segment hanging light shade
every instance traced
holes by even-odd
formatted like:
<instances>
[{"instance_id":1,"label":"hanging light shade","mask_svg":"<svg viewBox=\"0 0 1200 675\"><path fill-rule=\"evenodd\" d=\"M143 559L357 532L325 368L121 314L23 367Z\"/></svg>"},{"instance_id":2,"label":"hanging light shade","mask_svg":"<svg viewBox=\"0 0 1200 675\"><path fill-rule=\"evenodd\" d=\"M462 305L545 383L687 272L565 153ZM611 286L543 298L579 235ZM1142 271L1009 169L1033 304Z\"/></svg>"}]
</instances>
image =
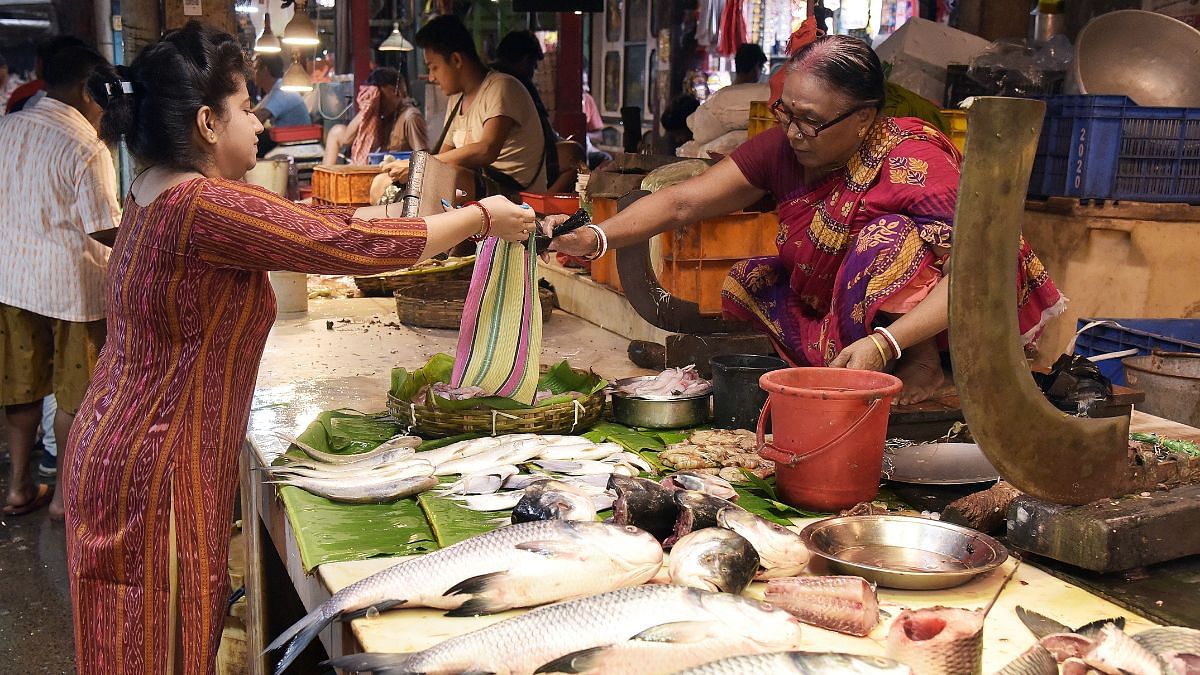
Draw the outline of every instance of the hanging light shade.
<instances>
[{"instance_id":1,"label":"hanging light shade","mask_svg":"<svg viewBox=\"0 0 1200 675\"><path fill-rule=\"evenodd\" d=\"M293 46L314 46L320 43L315 25L307 14L304 3L298 1L295 6L295 13L283 31L282 43Z\"/></svg>"},{"instance_id":2,"label":"hanging light shade","mask_svg":"<svg viewBox=\"0 0 1200 675\"><path fill-rule=\"evenodd\" d=\"M256 42L254 50L259 53L279 53L281 50L281 45L279 39L272 31L269 12L264 14L264 27L262 33Z\"/></svg>"},{"instance_id":3,"label":"hanging light shade","mask_svg":"<svg viewBox=\"0 0 1200 675\"><path fill-rule=\"evenodd\" d=\"M393 30L389 36L383 41L379 47L379 51L411 51L415 48L411 43L404 38L400 31L398 22L393 22Z\"/></svg>"},{"instance_id":4,"label":"hanging light shade","mask_svg":"<svg viewBox=\"0 0 1200 675\"><path fill-rule=\"evenodd\" d=\"M287 70L280 84L280 88L285 91L296 92L309 92L313 90L313 84L307 72L298 60L298 57L294 52L292 65Z\"/></svg>"}]
</instances>

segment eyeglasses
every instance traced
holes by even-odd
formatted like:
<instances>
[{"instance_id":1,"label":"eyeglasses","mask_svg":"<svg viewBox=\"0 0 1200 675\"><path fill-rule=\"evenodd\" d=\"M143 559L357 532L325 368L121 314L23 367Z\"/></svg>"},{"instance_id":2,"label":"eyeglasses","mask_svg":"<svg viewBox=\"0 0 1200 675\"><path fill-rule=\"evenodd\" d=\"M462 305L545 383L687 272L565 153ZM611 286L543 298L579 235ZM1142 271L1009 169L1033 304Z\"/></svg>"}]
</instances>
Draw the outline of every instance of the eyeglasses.
<instances>
[{"instance_id":1,"label":"eyeglasses","mask_svg":"<svg viewBox=\"0 0 1200 675\"><path fill-rule=\"evenodd\" d=\"M782 99L778 99L769 107L776 120L784 127L785 134L789 133L791 126L795 125L798 133L802 136L810 138L815 138L823 131L845 120L858 111L875 106L875 102L868 102L853 108L827 122L816 124L806 121L788 112L784 107Z\"/></svg>"}]
</instances>

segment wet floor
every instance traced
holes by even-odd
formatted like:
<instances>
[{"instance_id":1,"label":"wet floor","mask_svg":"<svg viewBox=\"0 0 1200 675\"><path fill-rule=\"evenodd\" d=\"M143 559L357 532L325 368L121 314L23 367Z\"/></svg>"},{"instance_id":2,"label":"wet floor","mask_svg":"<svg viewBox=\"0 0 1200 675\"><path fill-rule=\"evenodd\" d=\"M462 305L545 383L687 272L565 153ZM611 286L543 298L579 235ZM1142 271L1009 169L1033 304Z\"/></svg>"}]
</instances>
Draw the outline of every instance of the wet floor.
<instances>
[{"instance_id":1,"label":"wet floor","mask_svg":"<svg viewBox=\"0 0 1200 675\"><path fill-rule=\"evenodd\" d=\"M0 514L0 663L6 673L53 674L74 673L73 634L66 562L64 526L61 522L51 521L45 508L28 515L13 518ZM2 436L3 425L0 423L0 495L7 494L9 478L8 452Z\"/></svg>"}]
</instances>

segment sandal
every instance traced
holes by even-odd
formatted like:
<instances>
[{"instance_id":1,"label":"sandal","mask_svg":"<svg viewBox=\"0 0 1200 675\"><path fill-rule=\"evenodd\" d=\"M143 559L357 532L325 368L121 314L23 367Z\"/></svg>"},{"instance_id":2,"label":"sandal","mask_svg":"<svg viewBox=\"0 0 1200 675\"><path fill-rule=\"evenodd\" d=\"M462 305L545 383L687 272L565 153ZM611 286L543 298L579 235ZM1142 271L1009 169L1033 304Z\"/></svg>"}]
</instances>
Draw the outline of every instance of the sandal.
<instances>
[{"instance_id":1,"label":"sandal","mask_svg":"<svg viewBox=\"0 0 1200 675\"><path fill-rule=\"evenodd\" d=\"M48 484L37 484L37 491L35 497L22 505L5 505L2 510L3 514L9 516L21 516L26 515L41 509L49 504L53 495L53 489Z\"/></svg>"}]
</instances>

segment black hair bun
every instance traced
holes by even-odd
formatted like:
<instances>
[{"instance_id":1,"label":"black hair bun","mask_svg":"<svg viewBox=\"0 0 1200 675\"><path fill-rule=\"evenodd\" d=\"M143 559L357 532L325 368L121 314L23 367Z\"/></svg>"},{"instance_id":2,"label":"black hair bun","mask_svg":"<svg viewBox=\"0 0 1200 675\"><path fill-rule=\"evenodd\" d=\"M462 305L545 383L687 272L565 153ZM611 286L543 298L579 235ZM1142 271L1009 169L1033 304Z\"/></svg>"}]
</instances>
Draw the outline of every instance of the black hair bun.
<instances>
[{"instance_id":1,"label":"black hair bun","mask_svg":"<svg viewBox=\"0 0 1200 675\"><path fill-rule=\"evenodd\" d=\"M115 143L122 137L134 131L137 106L137 87L133 85L132 73L128 67L119 64L114 70L106 72L100 70L94 71L87 83L89 93L105 112L101 121L100 136L106 142Z\"/></svg>"}]
</instances>

